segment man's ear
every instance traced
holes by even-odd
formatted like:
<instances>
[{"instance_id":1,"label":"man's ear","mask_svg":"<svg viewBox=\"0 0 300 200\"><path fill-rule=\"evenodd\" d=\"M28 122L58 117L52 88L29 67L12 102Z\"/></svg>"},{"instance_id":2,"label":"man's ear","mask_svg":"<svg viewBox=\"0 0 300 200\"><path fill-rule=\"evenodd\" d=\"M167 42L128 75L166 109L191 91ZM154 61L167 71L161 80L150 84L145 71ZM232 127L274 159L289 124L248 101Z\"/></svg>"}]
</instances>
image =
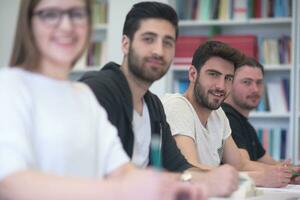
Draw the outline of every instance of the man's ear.
<instances>
[{"instance_id":1,"label":"man's ear","mask_svg":"<svg viewBox=\"0 0 300 200\"><path fill-rule=\"evenodd\" d=\"M192 65L190 65L188 70L188 74L189 80L191 83L195 83L196 79L197 79L198 75L197 69Z\"/></svg>"},{"instance_id":2,"label":"man's ear","mask_svg":"<svg viewBox=\"0 0 300 200\"><path fill-rule=\"evenodd\" d=\"M121 43L122 49L122 51L124 55L127 55L129 51L130 42L130 38L129 40L128 36L124 35L123 34Z\"/></svg>"}]
</instances>

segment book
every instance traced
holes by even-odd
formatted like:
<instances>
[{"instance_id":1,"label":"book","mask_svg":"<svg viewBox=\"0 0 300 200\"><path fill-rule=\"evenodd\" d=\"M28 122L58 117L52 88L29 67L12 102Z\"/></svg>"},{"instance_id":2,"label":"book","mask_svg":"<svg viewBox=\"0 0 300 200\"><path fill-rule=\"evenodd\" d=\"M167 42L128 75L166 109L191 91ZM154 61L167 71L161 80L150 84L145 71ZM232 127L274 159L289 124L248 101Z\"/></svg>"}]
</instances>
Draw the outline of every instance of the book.
<instances>
[{"instance_id":1,"label":"book","mask_svg":"<svg viewBox=\"0 0 300 200\"><path fill-rule=\"evenodd\" d=\"M248 18L247 11L248 6L247 3L248 3L247 0L233 0L233 19L236 20L246 20Z\"/></svg>"},{"instance_id":2,"label":"book","mask_svg":"<svg viewBox=\"0 0 300 200\"><path fill-rule=\"evenodd\" d=\"M207 37L203 36L179 36L176 42L175 56L174 61L175 64L190 64L192 60L193 55L197 48L207 40Z\"/></svg>"},{"instance_id":3,"label":"book","mask_svg":"<svg viewBox=\"0 0 300 200\"><path fill-rule=\"evenodd\" d=\"M269 96L268 100L270 107L270 111L273 113L277 113L282 114L287 112L288 110L286 109L285 102L285 95L283 90L282 85L280 81L274 81L270 80L272 81L267 82L268 98Z\"/></svg>"},{"instance_id":4,"label":"book","mask_svg":"<svg viewBox=\"0 0 300 200\"><path fill-rule=\"evenodd\" d=\"M273 148L272 148L273 150L272 155L273 159L278 160L280 160L281 146L281 128L274 128L273 131L273 145L272 143Z\"/></svg>"},{"instance_id":5,"label":"book","mask_svg":"<svg viewBox=\"0 0 300 200\"><path fill-rule=\"evenodd\" d=\"M214 36L210 39L213 40L220 41L226 43L232 47L237 49L239 50L246 55L250 57L257 58L257 37L254 35L218 35Z\"/></svg>"},{"instance_id":6,"label":"book","mask_svg":"<svg viewBox=\"0 0 300 200\"><path fill-rule=\"evenodd\" d=\"M281 142L280 151L281 149L280 155L280 159L282 159L282 160L286 158L286 155L287 151L286 153L287 143L287 130L283 129L281 131Z\"/></svg>"},{"instance_id":7,"label":"book","mask_svg":"<svg viewBox=\"0 0 300 200\"><path fill-rule=\"evenodd\" d=\"M212 1L210 0L201 0L200 3L200 20L209 20L211 15L212 7Z\"/></svg>"},{"instance_id":8,"label":"book","mask_svg":"<svg viewBox=\"0 0 300 200\"><path fill-rule=\"evenodd\" d=\"M289 79L284 78L282 79L281 80L281 84L284 95L285 109L288 111L290 111L290 83Z\"/></svg>"}]
</instances>

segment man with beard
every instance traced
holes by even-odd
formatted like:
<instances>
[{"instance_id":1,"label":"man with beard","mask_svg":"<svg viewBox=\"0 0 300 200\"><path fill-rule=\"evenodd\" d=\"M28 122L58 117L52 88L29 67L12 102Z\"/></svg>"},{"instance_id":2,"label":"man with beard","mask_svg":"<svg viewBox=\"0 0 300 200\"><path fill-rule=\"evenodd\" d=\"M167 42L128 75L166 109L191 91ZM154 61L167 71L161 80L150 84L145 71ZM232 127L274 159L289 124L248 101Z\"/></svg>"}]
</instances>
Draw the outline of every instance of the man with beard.
<instances>
[{"instance_id":1,"label":"man with beard","mask_svg":"<svg viewBox=\"0 0 300 200\"><path fill-rule=\"evenodd\" d=\"M291 176L291 172L287 166L280 166L278 176L272 175L273 172L277 172L277 168L272 170L266 170L259 164L243 158L231 135L231 130L229 122L224 112L220 106L229 94L231 89L234 77L235 71L244 58L238 51L221 42L215 41L208 41L198 48L193 55L192 64L189 68L188 74L190 83L188 89L183 95L177 94L167 94L162 101L165 109L167 120L170 125L172 133L179 148L188 161L192 164L204 168L211 169L216 167L223 163L229 164L241 171L248 171L249 176L253 178L257 186L279 187L287 185Z\"/></svg>"},{"instance_id":2,"label":"man with beard","mask_svg":"<svg viewBox=\"0 0 300 200\"><path fill-rule=\"evenodd\" d=\"M166 73L169 68L175 53L175 42L177 37L178 27L178 19L176 13L173 8L165 4L157 2L142 2L134 5L127 15L123 29L122 46L122 50L124 54L123 60L121 65L112 62L105 65L100 71L87 73L81 80L91 87L99 102L107 111L109 120L117 127L119 136L126 152L129 156L133 164L139 167L144 167L154 164L155 160L150 159L150 145L152 138L158 138L160 142L158 146L159 152L162 158L162 167L171 172L178 172L170 175L183 180L206 185L208 196L226 196L231 194L238 186L238 172L232 167L227 165L210 172L204 172L188 163L177 147L175 141L170 132L169 126L166 121L164 110L159 98L148 90L152 83L160 78Z\"/></svg>"},{"instance_id":3,"label":"man with beard","mask_svg":"<svg viewBox=\"0 0 300 200\"><path fill-rule=\"evenodd\" d=\"M289 163L288 161L282 162L277 161L272 158L268 152L266 152L259 140L255 130L253 126L249 123L248 119L250 111L257 107L262 96L264 91L264 85L263 81L264 77L264 69L262 65L254 59L250 58L246 58L240 65L235 74L235 78L233 82L232 89L230 94L223 104L222 107L228 118L232 131L232 136L239 149L242 156L246 159L259 162L267 165L271 165L279 167ZM293 176L292 182L296 183L300 183L300 179ZM294 167L293 171L299 171L299 168Z\"/></svg>"}]
</instances>

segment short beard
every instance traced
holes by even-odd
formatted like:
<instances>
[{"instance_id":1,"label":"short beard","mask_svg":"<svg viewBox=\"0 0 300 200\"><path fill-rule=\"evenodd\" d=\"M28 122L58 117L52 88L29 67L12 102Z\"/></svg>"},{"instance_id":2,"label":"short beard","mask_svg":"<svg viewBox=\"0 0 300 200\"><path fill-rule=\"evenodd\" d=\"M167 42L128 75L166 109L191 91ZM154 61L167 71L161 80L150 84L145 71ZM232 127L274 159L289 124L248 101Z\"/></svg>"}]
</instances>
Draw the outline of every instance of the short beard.
<instances>
[{"instance_id":1,"label":"short beard","mask_svg":"<svg viewBox=\"0 0 300 200\"><path fill-rule=\"evenodd\" d=\"M194 90L194 94L196 102L206 108L210 110L217 110L221 105L221 104L223 101L220 103L209 102L208 96L209 90L206 95L205 92L202 86L199 81L199 76L198 76L195 83Z\"/></svg>"},{"instance_id":2,"label":"short beard","mask_svg":"<svg viewBox=\"0 0 300 200\"><path fill-rule=\"evenodd\" d=\"M254 106L252 106L246 103L247 102L243 103L245 102L239 101L236 97L235 99L235 95L232 95L232 99L234 103L244 110L248 110L250 111L256 108L258 105Z\"/></svg>"},{"instance_id":3,"label":"short beard","mask_svg":"<svg viewBox=\"0 0 300 200\"><path fill-rule=\"evenodd\" d=\"M141 66L144 61L146 61L147 58L142 58L142 60L139 60L138 57L139 57L136 53L132 47L132 45L130 45L128 55L128 67L130 72L136 77L141 80L150 84L151 84L155 81L158 80L166 74L170 66L170 63L169 65L166 69L162 69L162 70L154 74L150 74L143 66ZM158 57L157 59L160 59L161 62L163 62L163 64L167 64L166 63L162 58ZM156 70L157 71L160 69Z\"/></svg>"}]
</instances>

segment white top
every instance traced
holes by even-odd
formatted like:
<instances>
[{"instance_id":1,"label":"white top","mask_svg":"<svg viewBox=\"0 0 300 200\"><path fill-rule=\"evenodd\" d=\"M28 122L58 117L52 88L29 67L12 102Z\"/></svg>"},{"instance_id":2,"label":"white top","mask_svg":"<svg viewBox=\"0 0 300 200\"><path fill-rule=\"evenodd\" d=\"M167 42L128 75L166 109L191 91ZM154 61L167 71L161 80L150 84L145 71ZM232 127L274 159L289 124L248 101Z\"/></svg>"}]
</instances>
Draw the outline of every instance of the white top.
<instances>
[{"instance_id":1,"label":"white top","mask_svg":"<svg viewBox=\"0 0 300 200\"><path fill-rule=\"evenodd\" d=\"M185 97L179 94L167 94L162 100L166 114L167 120L171 128L172 135L182 135L190 137L194 140L197 150L198 154L198 158L201 163L212 166L217 166L221 163L223 150L223 145L225 140L231 135L231 131L229 122L222 108L212 111L208 119L206 128L203 126L198 117L197 114L192 105Z\"/></svg>"},{"instance_id":2,"label":"white top","mask_svg":"<svg viewBox=\"0 0 300 200\"><path fill-rule=\"evenodd\" d=\"M141 115L135 111L134 111L132 124L133 126L134 138L134 142L132 159L132 163L139 167L145 167L148 165L149 161L149 151L151 139L151 131L150 118L148 108L145 102L143 100L143 110L142 115Z\"/></svg>"},{"instance_id":3,"label":"white top","mask_svg":"<svg viewBox=\"0 0 300 200\"><path fill-rule=\"evenodd\" d=\"M32 169L57 175L89 177L101 177L120 167L128 162L129 160L122 148L115 128L109 123L105 110L101 107L88 87L81 83L75 83L68 81L61 81L52 79L42 75L25 71L17 68L5 69L0 72L0 165L0 180L13 173L21 170Z\"/></svg>"}]
</instances>

